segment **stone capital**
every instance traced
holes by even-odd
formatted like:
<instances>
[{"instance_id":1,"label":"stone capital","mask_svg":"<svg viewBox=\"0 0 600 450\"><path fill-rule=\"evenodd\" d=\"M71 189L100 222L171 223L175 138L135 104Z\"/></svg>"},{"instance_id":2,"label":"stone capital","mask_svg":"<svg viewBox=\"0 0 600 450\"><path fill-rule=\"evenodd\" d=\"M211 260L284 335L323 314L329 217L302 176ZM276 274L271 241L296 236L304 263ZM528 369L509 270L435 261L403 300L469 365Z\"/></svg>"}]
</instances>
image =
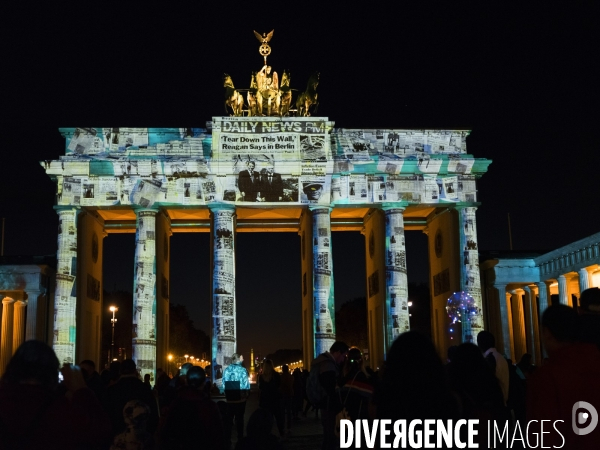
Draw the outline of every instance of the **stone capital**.
<instances>
[{"instance_id":1,"label":"stone capital","mask_svg":"<svg viewBox=\"0 0 600 450\"><path fill-rule=\"evenodd\" d=\"M581 292L590 288L590 276L588 271L585 267L578 270L578 274L580 291Z\"/></svg>"},{"instance_id":2,"label":"stone capital","mask_svg":"<svg viewBox=\"0 0 600 450\"><path fill-rule=\"evenodd\" d=\"M68 211L72 211L74 210L78 212L78 213L82 211L80 206L64 205L54 205L54 208L58 215L62 212Z\"/></svg>"},{"instance_id":3,"label":"stone capital","mask_svg":"<svg viewBox=\"0 0 600 450\"><path fill-rule=\"evenodd\" d=\"M471 208L477 210L478 208L481 204L481 202L476 202L470 203L460 202L454 204L454 209L458 210L459 211L463 209Z\"/></svg>"},{"instance_id":4,"label":"stone capital","mask_svg":"<svg viewBox=\"0 0 600 450\"><path fill-rule=\"evenodd\" d=\"M230 210L234 211L236 210L236 206L235 204L220 202L212 202L207 204L207 206L211 211L220 210Z\"/></svg>"},{"instance_id":5,"label":"stone capital","mask_svg":"<svg viewBox=\"0 0 600 450\"><path fill-rule=\"evenodd\" d=\"M137 217L141 212L153 212L154 214L158 214L159 210L158 208L151 208L135 206L133 209Z\"/></svg>"},{"instance_id":6,"label":"stone capital","mask_svg":"<svg viewBox=\"0 0 600 450\"><path fill-rule=\"evenodd\" d=\"M319 210L322 210L327 209L330 215L333 209L333 206L326 205L310 204L312 205L308 205L308 209L312 212Z\"/></svg>"},{"instance_id":7,"label":"stone capital","mask_svg":"<svg viewBox=\"0 0 600 450\"><path fill-rule=\"evenodd\" d=\"M31 299L36 299L41 295L46 295L46 291L45 289L41 290L28 289L24 291L24 298L27 302Z\"/></svg>"},{"instance_id":8,"label":"stone capital","mask_svg":"<svg viewBox=\"0 0 600 450\"><path fill-rule=\"evenodd\" d=\"M408 202L404 201L400 202L385 202L381 204L381 209L386 213L391 210L400 210L397 212L404 212L408 205Z\"/></svg>"}]
</instances>

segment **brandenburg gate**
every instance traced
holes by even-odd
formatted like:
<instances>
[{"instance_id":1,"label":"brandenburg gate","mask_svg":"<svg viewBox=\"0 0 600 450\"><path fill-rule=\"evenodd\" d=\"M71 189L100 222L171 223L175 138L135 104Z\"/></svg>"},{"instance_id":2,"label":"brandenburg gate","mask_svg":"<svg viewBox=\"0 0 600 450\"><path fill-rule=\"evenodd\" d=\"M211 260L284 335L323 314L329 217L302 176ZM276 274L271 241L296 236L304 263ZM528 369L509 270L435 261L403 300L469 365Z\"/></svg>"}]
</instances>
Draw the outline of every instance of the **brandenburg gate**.
<instances>
[{"instance_id":1,"label":"brandenburg gate","mask_svg":"<svg viewBox=\"0 0 600 450\"><path fill-rule=\"evenodd\" d=\"M65 155L40 163L57 184L56 209L59 218L56 287L53 309L53 347L61 362L72 363L85 359L100 361L100 321L103 311L103 238L111 233L136 233L134 253L132 356L143 375L167 366L169 318L170 235L183 232L207 232L211 234L211 261L212 367L227 366L236 348L236 260L243 260L245 255L236 253L236 234L242 232L298 232L302 263L302 304L297 306L302 318L304 362L329 349L335 338L332 231L359 231L365 235L369 352L372 367L380 365L392 341L409 327L405 230L421 230L428 235L433 340L442 356L451 342L446 302L452 292L465 291L475 300L476 311L463 331L463 340L470 340L483 327L476 220L478 178L486 172L491 161L468 155L466 145L468 130L336 129L330 119L314 115L318 74L314 74L293 108L288 74L284 72L280 88L276 74L266 64L260 72L253 73L245 110L243 98L229 77L225 77L226 100L234 115L214 118L203 128L61 128L65 141Z\"/></svg>"},{"instance_id":2,"label":"brandenburg gate","mask_svg":"<svg viewBox=\"0 0 600 450\"><path fill-rule=\"evenodd\" d=\"M66 153L57 160L41 162L57 184L58 243L53 346L62 363L85 359L100 360L100 319L103 309L102 242L107 233L136 232L134 288L133 357L144 374L166 364L168 338L170 235L180 232L211 232L212 302L212 364L227 365L229 356L236 351L236 260L245 258L235 253L237 232L274 231L299 233L302 259L302 305L298 305L302 320L304 361L328 349L335 338L333 273L331 232L359 231L365 235L369 344L372 363L379 365L395 336L409 329L405 230L420 230L428 234L433 338L441 352L449 345L446 299L453 291L467 291L482 308L476 232L477 180L487 169L490 160L472 158L466 151L467 130L361 130L333 129L333 123L324 117L214 117L208 128L61 128L66 141ZM472 321L473 332L482 327L482 314Z\"/></svg>"}]
</instances>

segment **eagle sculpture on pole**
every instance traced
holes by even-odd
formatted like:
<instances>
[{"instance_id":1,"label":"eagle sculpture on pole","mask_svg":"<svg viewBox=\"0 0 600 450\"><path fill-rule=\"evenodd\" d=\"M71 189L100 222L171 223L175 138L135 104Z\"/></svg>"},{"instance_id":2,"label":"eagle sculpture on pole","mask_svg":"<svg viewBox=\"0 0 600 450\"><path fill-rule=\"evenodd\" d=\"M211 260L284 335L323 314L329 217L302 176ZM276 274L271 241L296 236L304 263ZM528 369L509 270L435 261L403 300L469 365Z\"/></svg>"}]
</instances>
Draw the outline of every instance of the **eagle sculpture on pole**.
<instances>
[{"instance_id":1,"label":"eagle sculpture on pole","mask_svg":"<svg viewBox=\"0 0 600 450\"><path fill-rule=\"evenodd\" d=\"M274 30L268 33L264 33L262 35L254 30L255 35L261 44L259 48L259 52L264 58L264 63L266 66L267 56L271 53L271 49L268 43L273 37Z\"/></svg>"}]
</instances>

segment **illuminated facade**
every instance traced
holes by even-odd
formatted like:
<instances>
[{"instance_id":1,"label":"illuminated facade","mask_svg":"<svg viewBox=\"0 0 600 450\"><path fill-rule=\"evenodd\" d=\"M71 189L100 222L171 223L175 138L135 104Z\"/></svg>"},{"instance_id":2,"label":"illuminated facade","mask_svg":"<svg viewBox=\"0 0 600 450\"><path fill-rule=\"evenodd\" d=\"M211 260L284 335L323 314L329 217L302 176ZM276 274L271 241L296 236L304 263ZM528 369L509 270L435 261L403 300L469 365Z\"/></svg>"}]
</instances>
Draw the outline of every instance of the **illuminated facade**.
<instances>
[{"instance_id":1,"label":"illuminated facade","mask_svg":"<svg viewBox=\"0 0 600 450\"><path fill-rule=\"evenodd\" d=\"M0 339L0 376L3 373L10 359L20 344L26 340L34 339L44 341L52 341L52 328L49 324L49 318L53 317L54 297L55 262L54 257L25 257L5 256L0 258L0 297L2 301Z\"/></svg>"},{"instance_id":2,"label":"illuminated facade","mask_svg":"<svg viewBox=\"0 0 600 450\"><path fill-rule=\"evenodd\" d=\"M523 354L528 353L532 355L535 363L539 365L545 355L541 341L541 314L552 302L577 307L581 292L591 287L600 287L600 232L547 253L532 255L507 254L487 259L481 264L485 318L488 328L495 336L497 349L517 363Z\"/></svg>"},{"instance_id":3,"label":"illuminated facade","mask_svg":"<svg viewBox=\"0 0 600 450\"><path fill-rule=\"evenodd\" d=\"M368 309L369 351L373 365L379 365L395 336L409 329L405 230L419 230L428 233L434 339L442 355L449 344L446 301L452 291L467 290L481 307L481 298L475 211L478 205L476 183L491 161L466 154L466 130L359 130L333 129L333 123L322 117L215 117L206 128L80 128L60 129L66 140L66 152L59 160L41 162L50 176L57 181L57 211L60 219L53 345L61 361L88 359L99 361L99 319L102 309L102 239L107 233L136 232L134 292L133 355L144 374L167 364L170 237L175 232L211 232L212 364L224 368L236 349L236 270L243 270L243 255L236 255L237 232L269 231L296 232L300 237L302 265L302 318L304 362L329 348L335 337L335 324L331 232L359 231L365 235ZM473 319L474 333L484 327L481 314Z\"/></svg>"}]
</instances>

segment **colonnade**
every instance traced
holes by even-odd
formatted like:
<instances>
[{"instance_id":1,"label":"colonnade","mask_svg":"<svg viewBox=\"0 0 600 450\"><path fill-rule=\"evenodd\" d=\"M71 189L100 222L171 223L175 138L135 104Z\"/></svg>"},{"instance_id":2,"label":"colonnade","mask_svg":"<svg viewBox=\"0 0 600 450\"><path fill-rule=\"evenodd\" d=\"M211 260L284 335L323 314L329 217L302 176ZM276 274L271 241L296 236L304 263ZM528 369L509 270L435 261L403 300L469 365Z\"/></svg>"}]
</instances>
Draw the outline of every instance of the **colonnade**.
<instances>
[{"instance_id":1,"label":"colonnade","mask_svg":"<svg viewBox=\"0 0 600 450\"><path fill-rule=\"evenodd\" d=\"M58 208L59 221L57 258L58 266L56 278L52 345L61 363L75 363L84 359L90 359L99 363L101 359L100 354L100 320L105 311L102 295L102 240L106 235L104 225L94 211L73 207ZM171 232L167 224L168 220L158 209L136 208L135 244L133 294L132 335L132 357L143 375L149 373L153 378L157 367L157 357L162 366L166 367L166 355L168 347L169 239ZM164 245L156 245L161 237Z\"/></svg>"},{"instance_id":2,"label":"colonnade","mask_svg":"<svg viewBox=\"0 0 600 450\"><path fill-rule=\"evenodd\" d=\"M35 339L47 341L47 331L45 326L46 304L45 292L40 287L40 270L37 266L38 272L34 272L31 266L11 266L12 269L16 269L16 274L20 279L20 283L25 285L25 289L13 290L4 290L0 295L2 300L0 338L0 375L2 375L10 359L20 345L26 340Z\"/></svg>"},{"instance_id":3,"label":"colonnade","mask_svg":"<svg viewBox=\"0 0 600 450\"><path fill-rule=\"evenodd\" d=\"M541 338L541 318L545 309L554 302L574 307L578 306L580 294L586 289L600 286L600 233L546 254L528 258L524 257L500 258L483 263L484 271L493 272L494 284L488 286L487 305L492 306L497 301L497 312L491 311L488 319L496 336L497 348L516 363L526 353L532 355L534 364L540 364L546 355Z\"/></svg>"},{"instance_id":4,"label":"colonnade","mask_svg":"<svg viewBox=\"0 0 600 450\"><path fill-rule=\"evenodd\" d=\"M22 300L16 300L10 297L6 296L2 299L2 317L1 328L0 351L0 374L3 373L10 359L18 347L24 342L26 330L25 325L25 321L26 303Z\"/></svg>"},{"instance_id":5,"label":"colonnade","mask_svg":"<svg viewBox=\"0 0 600 450\"><path fill-rule=\"evenodd\" d=\"M100 342L99 318L104 310L101 296L93 293L102 291L102 238L106 235L103 223L93 211L73 207L59 208L58 267L54 309L53 346L62 364L89 358L99 362ZM363 220L365 237L368 310L369 352L373 366L380 366L388 349L400 333L410 330L408 298L407 258L405 240L405 205L401 203L385 203L369 209ZM168 349L169 252L171 229L169 215L163 210L152 208L136 208L135 269L133 291L132 356L141 372L154 374L157 367L166 364ZM335 340L335 317L331 207L311 205L303 210L298 222L298 232L301 238L302 272L302 320L304 361L310 361L317 355L327 350ZM236 206L231 204L215 203L210 205L211 263L212 365L216 372L229 364L231 355L237 351L236 285ZM467 292L475 299L476 311L472 313L468 326L463 327L461 340L472 341L483 325L479 275L475 207L450 208L452 228L445 230L448 250L438 257L438 266L452 274L437 295L437 302L443 310L449 295L460 290ZM441 354L450 343L445 310L433 335ZM430 214L427 229L445 229L447 222L439 220L440 214Z\"/></svg>"}]
</instances>

